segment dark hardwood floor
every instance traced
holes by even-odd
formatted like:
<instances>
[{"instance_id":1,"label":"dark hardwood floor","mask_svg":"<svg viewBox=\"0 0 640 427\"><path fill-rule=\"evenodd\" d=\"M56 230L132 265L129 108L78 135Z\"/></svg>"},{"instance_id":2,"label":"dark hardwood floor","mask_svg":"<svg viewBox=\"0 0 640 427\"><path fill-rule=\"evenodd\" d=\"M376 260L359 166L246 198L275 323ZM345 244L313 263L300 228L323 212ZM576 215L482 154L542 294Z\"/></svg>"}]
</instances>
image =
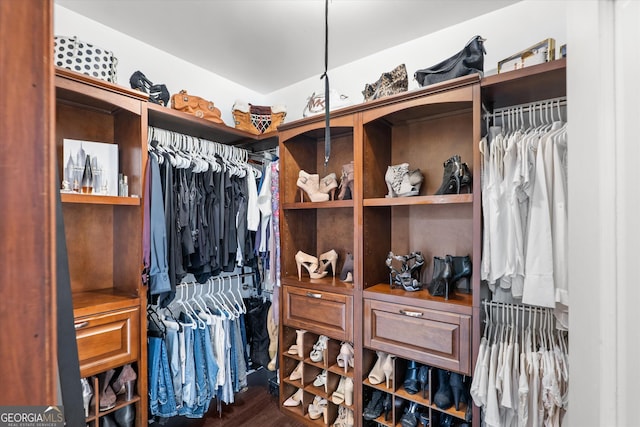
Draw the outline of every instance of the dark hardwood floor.
<instances>
[{"instance_id":1,"label":"dark hardwood floor","mask_svg":"<svg viewBox=\"0 0 640 427\"><path fill-rule=\"evenodd\" d=\"M191 419L183 417L174 417L149 424L153 427L235 427L244 426L267 427L304 427L304 425L282 414L279 409L277 397L269 393L269 387L268 380L276 374L265 369L261 369L248 376L248 390L235 394L235 403L228 405L223 404L221 414L217 410L217 403L214 399L211 403L210 410L203 419Z\"/></svg>"}]
</instances>

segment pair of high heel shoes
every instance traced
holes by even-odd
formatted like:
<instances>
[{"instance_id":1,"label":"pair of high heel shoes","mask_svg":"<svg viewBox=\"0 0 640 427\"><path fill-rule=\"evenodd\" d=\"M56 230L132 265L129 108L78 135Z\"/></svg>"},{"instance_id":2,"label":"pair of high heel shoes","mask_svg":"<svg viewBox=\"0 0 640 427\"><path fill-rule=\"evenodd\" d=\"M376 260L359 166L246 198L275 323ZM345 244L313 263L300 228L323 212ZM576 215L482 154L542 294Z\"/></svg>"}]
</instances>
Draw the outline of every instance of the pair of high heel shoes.
<instances>
[{"instance_id":1,"label":"pair of high heel shoes","mask_svg":"<svg viewBox=\"0 0 640 427\"><path fill-rule=\"evenodd\" d=\"M296 253L295 258L299 280L301 280L301 272L303 266L307 271L311 279L321 279L327 275L329 266L330 266L334 277L336 273L336 266L338 255L336 251L333 249L322 254L318 258L300 251Z\"/></svg>"},{"instance_id":2,"label":"pair of high heel shoes","mask_svg":"<svg viewBox=\"0 0 640 427\"><path fill-rule=\"evenodd\" d=\"M435 256L433 262L433 272L432 281L428 284L427 289L432 296L444 296L447 300L454 287L456 291L462 293L471 293L470 279L472 267L471 261L469 256L458 256L446 255L444 258Z\"/></svg>"},{"instance_id":3,"label":"pair of high heel shoes","mask_svg":"<svg viewBox=\"0 0 640 427\"><path fill-rule=\"evenodd\" d=\"M338 187L337 177L335 173L331 173L321 179L318 174L310 174L302 170L300 170L297 182L300 192L300 201L303 202L304 198L303 194L306 193L311 202L320 202L327 201L335 197L335 191Z\"/></svg>"},{"instance_id":4,"label":"pair of high heel shoes","mask_svg":"<svg viewBox=\"0 0 640 427\"><path fill-rule=\"evenodd\" d=\"M409 163L403 163L396 165L388 166L385 176L385 180L388 189L388 193L385 197L389 198L414 196L418 195L422 184L424 180L424 176L419 169L409 170Z\"/></svg>"},{"instance_id":5,"label":"pair of high heel shoes","mask_svg":"<svg viewBox=\"0 0 640 427\"><path fill-rule=\"evenodd\" d=\"M440 187L435 194L437 195L456 194L460 194L462 189L466 187L467 192L471 193L472 181L472 175L467 164L462 162L459 155L454 155L445 161L443 165L444 167L443 180Z\"/></svg>"},{"instance_id":6,"label":"pair of high heel shoes","mask_svg":"<svg viewBox=\"0 0 640 427\"><path fill-rule=\"evenodd\" d=\"M112 381L117 370L111 369L98 375L98 386L99 390L98 395L99 401L98 403L99 411L106 411L116 406L117 395L124 394L127 401L134 397L135 387L137 376L135 371L130 364L126 364L120 371L117 377ZM83 401L85 409L85 413L88 417L89 408L95 406L96 395L93 391L89 382L86 378L82 378L81 384L83 395Z\"/></svg>"},{"instance_id":7,"label":"pair of high heel shoes","mask_svg":"<svg viewBox=\"0 0 640 427\"><path fill-rule=\"evenodd\" d=\"M390 270L390 285L392 289L396 286L401 287L408 291L417 291L423 288L420 279L420 270L424 264L424 256L418 251L405 255L394 255L393 252L389 252L386 260L386 264Z\"/></svg>"}]
</instances>

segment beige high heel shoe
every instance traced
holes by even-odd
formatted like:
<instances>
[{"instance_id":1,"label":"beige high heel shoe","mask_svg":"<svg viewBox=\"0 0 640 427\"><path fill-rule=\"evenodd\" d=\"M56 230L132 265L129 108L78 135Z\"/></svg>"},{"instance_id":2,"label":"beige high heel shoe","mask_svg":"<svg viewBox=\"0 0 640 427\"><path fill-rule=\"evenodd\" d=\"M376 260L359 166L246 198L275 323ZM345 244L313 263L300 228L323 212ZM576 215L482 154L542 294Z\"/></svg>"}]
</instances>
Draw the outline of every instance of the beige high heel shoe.
<instances>
[{"instance_id":1,"label":"beige high heel shoe","mask_svg":"<svg viewBox=\"0 0 640 427\"><path fill-rule=\"evenodd\" d=\"M306 192L308 197L311 202L320 202L329 200L329 194L324 193L320 192L320 179L318 174L310 174L304 171L305 170L300 170L299 177L297 181L297 185L300 190L301 202L305 201L304 200L303 192Z\"/></svg>"},{"instance_id":2,"label":"beige high heel shoe","mask_svg":"<svg viewBox=\"0 0 640 427\"><path fill-rule=\"evenodd\" d=\"M302 402L303 397L303 393L304 393L302 388L299 388L296 392L284 401L283 406L292 407L300 405Z\"/></svg>"},{"instance_id":3,"label":"beige high heel shoe","mask_svg":"<svg viewBox=\"0 0 640 427\"><path fill-rule=\"evenodd\" d=\"M338 186L337 178L335 173L331 173L320 180L319 187L319 191L329 195L329 200L335 200L335 191Z\"/></svg>"},{"instance_id":4,"label":"beige high heel shoe","mask_svg":"<svg viewBox=\"0 0 640 427\"><path fill-rule=\"evenodd\" d=\"M328 275L327 268L330 264L334 278L336 274L336 265L338 257L338 253L332 249L331 250L322 254L318 257L319 265L314 274L310 274L311 278L315 279L324 277L327 273Z\"/></svg>"},{"instance_id":5,"label":"beige high heel shoe","mask_svg":"<svg viewBox=\"0 0 640 427\"><path fill-rule=\"evenodd\" d=\"M301 280L301 267L304 266L307 270L310 276L310 277L314 278L311 275L317 270L318 266L318 259L315 257L307 254L301 251L298 251L295 256L295 260L296 262L299 280Z\"/></svg>"},{"instance_id":6,"label":"beige high heel shoe","mask_svg":"<svg viewBox=\"0 0 640 427\"><path fill-rule=\"evenodd\" d=\"M382 366L382 370L383 370L386 382L386 387L389 388L390 386L389 381L394 379L393 378L393 368L395 356L391 355L388 355Z\"/></svg>"},{"instance_id":7,"label":"beige high heel shoe","mask_svg":"<svg viewBox=\"0 0 640 427\"><path fill-rule=\"evenodd\" d=\"M381 351L377 351L378 358L376 362L371 370L368 375L369 382L374 385L381 384L385 379L385 374L383 368L383 366L389 356L388 354Z\"/></svg>"}]
</instances>

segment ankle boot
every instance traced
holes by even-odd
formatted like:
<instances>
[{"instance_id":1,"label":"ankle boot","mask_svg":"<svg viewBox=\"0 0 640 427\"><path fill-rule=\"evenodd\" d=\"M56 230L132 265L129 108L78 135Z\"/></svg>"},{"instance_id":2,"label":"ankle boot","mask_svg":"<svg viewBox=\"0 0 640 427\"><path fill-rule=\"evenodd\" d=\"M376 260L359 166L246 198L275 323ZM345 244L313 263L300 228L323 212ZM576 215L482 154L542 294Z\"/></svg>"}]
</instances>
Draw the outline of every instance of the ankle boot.
<instances>
[{"instance_id":1,"label":"ankle boot","mask_svg":"<svg viewBox=\"0 0 640 427\"><path fill-rule=\"evenodd\" d=\"M353 282L354 257L352 253L348 252L340 275L340 280L349 283Z\"/></svg>"},{"instance_id":2,"label":"ankle boot","mask_svg":"<svg viewBox=\"0 0 640 427\"><path fill-rule=\"evenodd\" d=\"M472 192L472 175L466 162L461 164L462 169L461 174L460 187L461 191L466 186L468 194Z\"/></svg>"},{"instance_id":3,"label":"ankle boot","mask_svg":"<svg viewBox=\"0 0 640 427\"><path fill-rule=\"evenodd\" d=\"M426 398L427 391L429 387L429 367L425 365L421 365L420 368L418 372L418 380L420 384L420 388L422 391L422 395L423 399L427 399Z\"/></svg>"},{"instance_id":4,"label":"ankle boot","mask_svg":"<svg viewBox=\"0 0 640 427\"><path fill-rule=\"evenodd\" d=\"M452 267L452 277L450 281L453 287L457 292L464 293L471 293L470 279L472 267L471 261L469 256L455 256L447 255L446 258L450 263Z\"/></svg>"},{"instance_id":5,"label":"ankle boot","mask_svg":"<svg viewBox=\"0 0 640 427\"><path fill-rule=\"evenodd\" d=\"M455 409L460 410L459 406L460 402L467 403L466 398L466 388L464 382L463 376L458 373L452 372L449 377Z\"/></svg>"},{"instance_id":6,"label":"ankle boot","mask_svg":"<svg viewBox=\"0 0 640 427\"><path fill-rule=\"evenodd\" d=\"M400 163L402 164L388 166L387 170L385 174L385 180L388 190L388 194L384 197L391 198L398 197L404 177L408 174L409 170L409 163Z\"/></svg>"},{"instance_id":7,"label":"ankle boot","mask_svg":"<svg viewBox=\"0 0 640 427\"><path fill-rule=\"evenodd\" d=\"M366 420L373 420L377 418L382 414L384 405L385 395L386 394L379 390L374 390L371 399L368 403L366 407L363 411L363 418Z\"/></svg>"},{"instance_id":8,"label":"ankle boot","mask_svg":"<svg viewBox=\"0 0 640 427\"><path fill-rule=\"evenodd\" d=\"M414 394L418 393L419 389L419 385L418 374L420 366L416 361L410 360L407 365L407 368L405 374L405 379L403 385L406 392L410 394Z\"/></svg>"},{"instance_id":9,"label":"ankle boot","mask_svg":"<svg viewBox=\"0 0 640 427\"><path fill-rule=\"evenodd\" d=\"M443 180L440 187L436 192L435 195L453 194L459 194L460 190L460 179L461 163L459 155L454 155L444 162L443 166L444 166Z\"/></svg>"},{"instance_id":10,"label":"ankle boot","mask_svg":"<svg viewBox=\"0 0 640 427\"><path fill-rule=\"evenodd\" d=\"M133 427L135 420L135 404L131 404L117 410L112 414L116 422L119 427Z\"/></svg>"},{"instance_id":11,"label":"ankle boot","mask_svg":"<svg viewBox=\"0 0 640 427\"><path fill-rule=\"evenodd\" d=\"M133 398L137 376L135 371L130 364L126 364L122 369L118 376L111 385L116 395L125 394L125 400L130 400Z\"/></svg>"},{"instance_id":12,"label":"ankle boot","mask_svg":"<svg viewBox=\"0 0 640 427\"><path fill-rule=\"evenodd\" d=\"M306 193L308 197L311 202L320 202L329 200L329 194L320 192L320 178L318 174L309 174L303 170L299 170L299 176L297 181L297 185L300 190L300 201L303 202L304 198L303 194Z\"/></svg>"},{"instance_id":13,"label":"ankle boot","mask_svg":"<svg viewBox=\"0 0 640 427\"><path fill-rule=\"evenodd\" d=\"M452 272L451 263L445 258L435 256L433 262L433 272L432 281L427 286L429 293L433 296L443 296L448 300L451 289L449 283L452 276Z\"/></svg>"},{"instance_id":14,"label":"ankle boot","mask_svg":"<svg viewBox=\"0 0 640 427\"><path fill-rule=\"evenodd\" d=\"M100 390L98 394L99 398L99 411L105 411L111 409L115 407L116 401L116 395L110 385L111 380L116 370L112 369L98 375L99 390ZM93 395L91 406L93 407L95 403L96 394Z\"/></svg>"},{"instance_id":15,"label":"ankle boot","mask_svg":"<svg viewBox=\"0 0 640 427\"><path fill-rule=\"evenodd\" d=\"M342 166L342 173L340 183L338 188L339 192L336 199L343 200L349 200L353 198L353 192L354 170L354 163L352 160L351 162Z\"/></svg>"},{"instance_id":16,"label":"ankle boot","mask_svg":"<svg viewBox=\"0 0 640 427\"><path fill-rule=\"evenodd\" d=\"M435 394L433 400L437 407L441 409L445 410L449 408L453 405L453 395L449 377L449 372L441 369L437 369L438 389Z\"/></svg>"}]
</instances>

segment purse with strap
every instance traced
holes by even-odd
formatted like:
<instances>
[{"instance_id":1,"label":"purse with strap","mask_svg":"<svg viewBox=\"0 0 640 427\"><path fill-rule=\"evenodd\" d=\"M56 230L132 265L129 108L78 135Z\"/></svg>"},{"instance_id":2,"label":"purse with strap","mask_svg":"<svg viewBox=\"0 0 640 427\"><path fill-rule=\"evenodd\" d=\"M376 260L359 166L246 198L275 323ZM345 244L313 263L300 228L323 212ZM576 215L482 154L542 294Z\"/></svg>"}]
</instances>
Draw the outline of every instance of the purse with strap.
<instances>
[{"instance_id":1,"label":"purse with strap","mask_svg":"<svg viewBox=\"0 0 640 427\"><path fill-rule=\"evenodd\" d=\"M171 100L171 107L176 110L191 114L197 117L218 123L224 124L224 122L221 118L221 111L215 106L213 102L197 96L189 95L186 90L182 90L177 94L172 95Z\"/></svg>"},{"instance_id":2,"label":"purse with strap","mask_svg":"<svg viewBox=\"0 0 640 427\"><path fill-rule=\"evenodd\" d=\"M475 36L468 42L462 50L449 58L431 67L419 70L414 73L414 77L420 86L426 86L459 77L479 72L482 76L483 71L484 55L486 52L484 48L484 39L480 36Z\"/></svg>"}]
</instances>

